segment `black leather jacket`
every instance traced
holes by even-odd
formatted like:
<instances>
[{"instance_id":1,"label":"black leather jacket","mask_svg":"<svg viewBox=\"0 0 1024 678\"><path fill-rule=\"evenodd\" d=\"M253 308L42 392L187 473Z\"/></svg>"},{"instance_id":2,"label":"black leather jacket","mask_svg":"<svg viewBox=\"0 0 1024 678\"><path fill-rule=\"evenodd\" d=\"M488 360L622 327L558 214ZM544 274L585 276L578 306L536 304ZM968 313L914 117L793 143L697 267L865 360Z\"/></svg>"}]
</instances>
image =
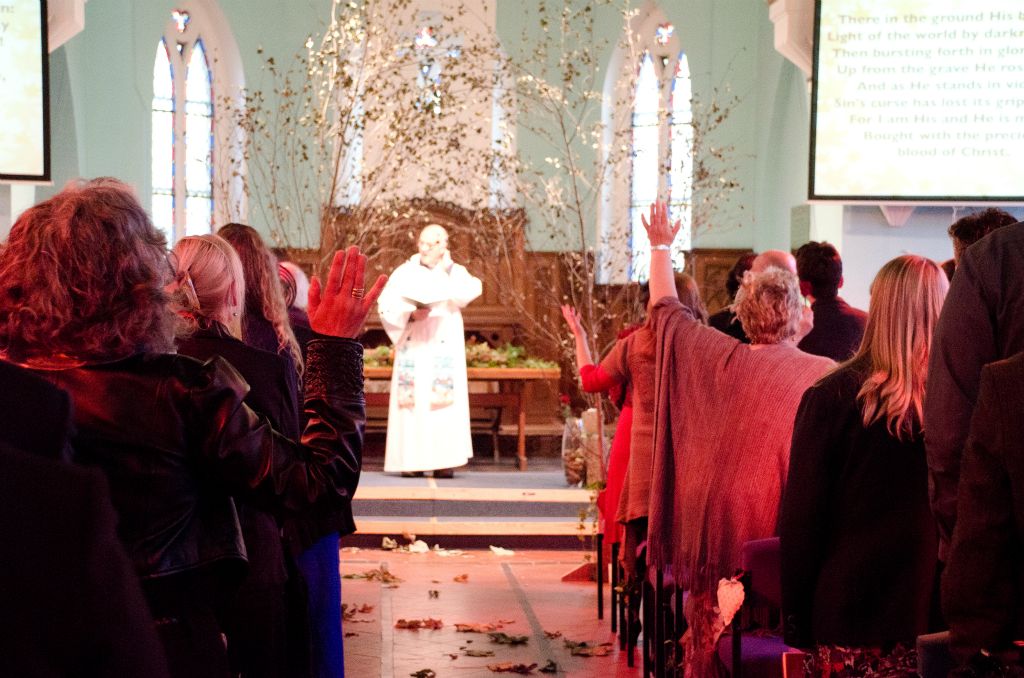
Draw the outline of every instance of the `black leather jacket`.
<instances>
[{"instance_id":1,"label":"black leather jacket","mask_svg":"<svg viewBox=\"0 0 1024 678\"><path fill-rule=\"evenodd\" d=\"M118 531L141 578L148 579L186 572L217 563L227 564L244 560L245 552L232 494L283 517L313 505L327 509L350 503L359 479L365 414L362 374L362 348L357 341L317 337L309 346L304 408L309 420L299 445L273 431L266 419L259 416L241 402L249 387L230 365L219 358L204 362L173 354L140 354L113 363L36 371L72 395L76 433L72 442L77 462L101 467L109 478L113 503L119 515Z\"/></svg>"}]
</instances>

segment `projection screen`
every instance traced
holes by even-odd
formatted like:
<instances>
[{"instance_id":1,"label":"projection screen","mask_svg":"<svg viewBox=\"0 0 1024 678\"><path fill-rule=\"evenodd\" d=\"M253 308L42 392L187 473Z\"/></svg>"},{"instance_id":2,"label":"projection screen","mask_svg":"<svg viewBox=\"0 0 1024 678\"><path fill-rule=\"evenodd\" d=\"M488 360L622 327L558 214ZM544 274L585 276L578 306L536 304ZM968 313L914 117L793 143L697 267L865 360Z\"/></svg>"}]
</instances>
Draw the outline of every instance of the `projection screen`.
<instances>
[{"instance_id":1,"label":"projection screen","mask_svg":"<svg viewBox=\"0 0 1024 678\"><path fill-rule=\"evenodd\" d=\"M45 0L0 0L0 181L25 181L46 182L50 180L48 70L46 8Z\"/></svg>"},{"instance_id":2,"label":"projection screen","mask_svg":"<svg viewBox=\"0 0 1024 678\"><path fill-rule=\"evenodd\" d=\"M881 3L858 0L817 0L810 147L810 199L852 202L1024 202L1024 3L1019 0L889 0Z\"/></svg>"}]
</instances>

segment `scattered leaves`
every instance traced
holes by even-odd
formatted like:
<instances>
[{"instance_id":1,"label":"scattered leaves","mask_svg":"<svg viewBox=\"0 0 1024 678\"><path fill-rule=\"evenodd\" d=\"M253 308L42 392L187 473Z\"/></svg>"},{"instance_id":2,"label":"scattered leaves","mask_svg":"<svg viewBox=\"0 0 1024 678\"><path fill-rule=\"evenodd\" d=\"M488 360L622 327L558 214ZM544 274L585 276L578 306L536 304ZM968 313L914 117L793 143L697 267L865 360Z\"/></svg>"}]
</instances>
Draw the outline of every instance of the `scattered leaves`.
<instances>
[{"instance_id":1,"label":"scattered leaves","mask_svg":"<svg viewBox=\"0 0 1024 678\"><path fill-rule=\"evenodd\" d=\"M401 619L397 620L395 627L399 629L416 630L424 629L435 630L443 628L443 620L431 618L425 618L423 619L409 619L411 620Z\"/></svg>"},{"instance_id":2,"label":"scattered leaves","mask_svg":"<svg viewBox=\"0 0 1024 678\"><path fill-rule=\"evenodd\" d=\"M357 632L349 631L345 632L344 633L344 637L351 637L359 635Z\"/></svg>"},{"instance_id":3,"label":"scattered leaves","mask_svg":"<svg viewBox=\"0 0 1024 678\"><path fill-rule=\"evenodd\" d=\"M469 576L467 572L462 574L456 575L453 579L454 582L459 583L467 583Z\"/></svg>"},{"instance_id":4,"label":"scattered leaves","mask_svg":"<svg viewBox=\"0 0 1024 678\"><path fill-rule=\"evenodd\" d=\"M534 663L528 665L523 663L505 662L498 664L488 664L487 667L490 671L498 673L512 673L524 675L531 674L538 665Z\"/></svg>"},{"instance_id":5,"label":"scattered leaves","mask_svg":"<svg viewBox=\"0 0 1024 678\"><path fill-rule=\"evenodd\" d=\"M481 623L457 623L455 625L457 632L468 633L489 633L497 630L501 628L501 624Z\"/></svg>"},{"instance_id":6,"label":"scattered leaves","mask_svg":"<svg viewBox=\"0 0 1024 678\"><path fill-rule=\"evenodd\" d=\"M360 621L355 619L355 614L365 614L372 613L375 607L365 603L361 606L351 605L343 602L341 607L343 619L345 621Z\"/></svg>"},{"instance_id":7,"label":"scattered leaves","mask_svg":"<svg viewBox=\"0 0 1024 678\"><path fill-rule=\"evenodd\" d=\"M398 542L395 540L387 536L383 536L381 548L385 550L393 550L398 548Z\"/></svg>"},{"instance_id":8,"label":"scattered leaves","mask_svg":"<svg viewBox=\"0 0 1024 678\"><path fill-rule=\"evenodd\" d=\"M428 590L428 597L431 599L435 599L439 598L439 591L437 590Z\"/></svg>"},{"instance_id":9,"label":"scattered leaves","mask_svg":"<svg viewBox=\"0 0 1024 678\"><path fill-rule=\"evenodd\" d=\"M493 554L503 557L513 556L516 554L513 550L491 545L490 549Z\"/></svg>"},{"instance_id":10,"label":"scattered leaves","mask_svg":"<svg viewBox=\"0 0 1024 678\"><path fill-rule=\"evenodd\" d=\"M529 639L529 635L510 635L503 632L488 633L492 642L500 644L511 645L515 645L526 644Z\"/></svg>"},{"instance_id":11,"label":"scattered leaves","mask_svg":"<svg viewBox=\"0 0 1024 678\"><path fill-rule=\"evenodd\" d=\"M343 575L342 579L363 579L367 581L377 581L388 584L402 582L402 579L390 573L385 565L378 568L367 570L361 573L355 573Z\"/></svg>"},{"instance_id":12,"label":"scattered leaves","mask_svg":"<svg viewBox=\"0 0 1024 678\"><path fill-rule=\"evenodd\" d=\"M465 649L465 655L471 657L491 657L495 656L494 650L474 649Z\"/></svg>"},{"instance_id":13,"label":"scattered leaves","mask_svg":"<svg viewBox=\"0 0 1024 678\"><path fill-rule=\"evenodd\" d=\"M567 639L564 642L565 647L569 649L572 656L593 657L599 657L608 656L612 651L612 643L608 642L598 644L581 641L574 641Z\"/></svg>"},{"instance_id":14,"label":"scattered leaves","mask_svg":"<svg viewBox=\"0 0 1024 678\"><path fill-rule=\"evenodd\" d=\"M547 639L554 639L558 638L562 636L562 631L549 631L545 630L544 632Z\"/></svg>"},{"instance_id":15,"label":"scattered leaves","mask_svg":"<svg viewBox=\"0 0 1024 678\"><path fill-rule=\"evenodd\" d=\"M558 666L552 659L548 659L547 663L541 668L539 670L540 673L552 674L558 672Z\"/></svg>"},{"instance_id":16,"label":"scattered leaves","mask_svg":"<svg viewBox=\"0 0 1024 678\"><path fill-rule=\"evenodd\" d=\"M426 668L427 669L422 669L413 673L409 674L412 678L436 678L436 673L432 669Z\"/></svg>"}]
</instances>

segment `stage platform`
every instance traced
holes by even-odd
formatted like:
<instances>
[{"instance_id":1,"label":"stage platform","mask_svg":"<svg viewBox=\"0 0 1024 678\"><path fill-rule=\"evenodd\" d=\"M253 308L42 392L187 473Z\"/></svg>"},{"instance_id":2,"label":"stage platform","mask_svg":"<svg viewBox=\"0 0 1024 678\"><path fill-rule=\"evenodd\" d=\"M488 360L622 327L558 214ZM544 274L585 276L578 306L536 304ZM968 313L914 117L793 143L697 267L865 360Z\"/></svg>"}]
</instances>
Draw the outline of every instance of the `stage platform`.
<instances>
[{"instance_id":1,"label":"stage platform","mask_svg":"<svg viewBox=\"0 0 1024 678\"><path fill-rule=\"evenodd\" d=\"M529 471L494 470L484 465L472 465L467 470L459 469L453 479L408 478L376 471L364 471L352 505L359 533L345 539L345 544L379 546L383 535L399 539L403 533L415 534L433 546L435 542L446 548L469 548L510 541L520 548L579 548L579 536L593 533L590 520L581 522L581 512L586 513L591 505L591 491L567 487L561 468Z\"/></svg>"}]
</instances>

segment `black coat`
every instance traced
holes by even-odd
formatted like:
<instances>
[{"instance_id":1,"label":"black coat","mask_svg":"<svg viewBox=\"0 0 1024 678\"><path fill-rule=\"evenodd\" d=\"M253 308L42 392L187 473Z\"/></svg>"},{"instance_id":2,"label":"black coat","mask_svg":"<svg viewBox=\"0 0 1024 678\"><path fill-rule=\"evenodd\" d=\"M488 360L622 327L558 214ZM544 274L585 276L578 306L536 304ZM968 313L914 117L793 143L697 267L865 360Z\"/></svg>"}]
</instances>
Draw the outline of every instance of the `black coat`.
<instances>
[{"instance_id":1,"label":"black coat","mask_svg":"<svg viewBox=\"0 0 1024 678\"><path fill-rule=\"evenodd\" d=\"M925 454L920 436L903 443L889 433L883 420L865 428L856 395L866 376L848 365L827 376L805 392L795 422L788 477L780 517L783 605L787 643L806 648L816 643L879 647L895 641L911 641L926 630L936 557L936 530L928 505Z\"/></svg>"},{"instance_id":2,"label":"black coat","mask_svg":"<svg viewBox=\"0 0 1024 678\"><path fill-rule=\"evenodd\" d=\"M960 461L977 395L983 365L1024 352L1024 222L997 229L965 251L951 283L932 342L924 411L924 426L931 484L932 509L938 520L943 553L948 545L956 518L957 488L960 472Z\"/></svg>"},{"instance_id":3,"label":"black coat","mask_svg":"<svg viewBox=\"0 0 1024 678\"><path fill-rule=\"evenodd\" d=\"M78 676L160 678L167 675L165 659L135 573L115 533L116 520L102 473L55 460L69 451L70 400L67 394L24 369L0 361L0 513L0 669L0 675L51 677Z\"/></svg>"},{"instance_id":4,"label":"black coat","mask_svg":"<svg viewBox=\"0 0 1024 678\"><path fill-rule=\"evenodd\" d=\"M21 450L53 459L70 459L70 448L66 445L71 424L71 404L68 394L54 387L44 379L24 369L0 360L0 415L2 422L0 429L0 442Z\"/></svg>"},{"instance_id":5,"label":"black coat","mask_svg":"<svg viewBox=\"0 0 1024 678\"><path fill-rule=\"evenodd\" d=\"M851 358L859 347L865 330L867 316L865 312L850 306L839 297L831 299L817 299L812 303L813 319L813 328L799 343L798 348L805 352L830 358L837 362L843 362Z\"/></svg>"},{"instance_id":6,"label":"black coat","mask_svg":"<svg viewBox=\"0 0 1024 678\"><path fill-rule=\"evenodd\" d=\"M292 364L278 355L252 347L231 336L221 324L215 322L211 327L198 330L190 336L178 342L178 353L204 361L219 357L223 358L239 373L249 386L243 401L257 413L266 416L275 430L291 440L297 440L300 434L297 395L297 375ZM249 567L247 582L257 584L283 584L287 578L283 556L280 530L273 516L245 501L236 503L248 555Z\"/></svg>"},{"instance_id":7,"label":"black coat","mask_svg":"<svg viewBox=\"0 0 1024 678\"><path fill-rule=\"evenodd\" d=\"M951 632L951 650L961 663L982 648L994 651L1007 649L1012 641L1024 639L1024 415L1024 353L1012 358L990 364L982 371L980 389L962 462L958 496L958 516L942 581L942 604Z\"/></svg>"},{"instance_id":8,"label":"black coat","mask_svg":"<svg viewBox=\"0 0 1024 678\"><path fill-rule=\"evenodd\" d=\"M118 532L141 577L160 577L243 559L244 552L231 495L238 495L263 508L286 513L304 510L314 502L348 505L358 483L365 412L362 384L362 348L356 341L320 338L311 344L305 407L311 418L300 445L282 436L241 401L249 387L233 368L220 359L204 364L186 356L142 353L116 362L37 372L70 393L73 402L75 433L72 443L76 460L105 470L120 520Z\"/></svg>"}]
</instances>

